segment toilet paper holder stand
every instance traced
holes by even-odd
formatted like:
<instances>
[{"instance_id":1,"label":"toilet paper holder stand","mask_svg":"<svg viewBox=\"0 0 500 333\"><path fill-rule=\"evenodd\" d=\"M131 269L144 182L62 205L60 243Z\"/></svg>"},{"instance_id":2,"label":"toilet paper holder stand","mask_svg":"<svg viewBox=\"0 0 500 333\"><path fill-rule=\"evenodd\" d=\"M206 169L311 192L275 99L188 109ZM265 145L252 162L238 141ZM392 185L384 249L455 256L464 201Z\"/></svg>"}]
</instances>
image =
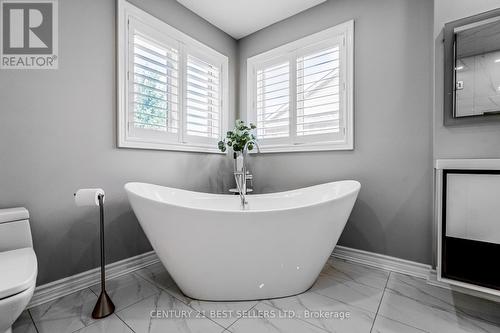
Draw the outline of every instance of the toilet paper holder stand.
<instances>
[{"instance_id":1,"label":"toilet paper holder stand","mask_svg":"<svg viewBox=\"0 0 500 333\"><path fill-rule=\"evenodd\" d=\"M115 306L106 291L105 284L105 246L104 223L104 191L101 189L82 189L74 193L75 201L79 206L93 206L98 205L100 214L100 261L101 265L100 269L101 287L101 291L96 304L92 312L92 318L97 319L105 318L113 313L115 309ZM83 192L83 194L79 194Z\"/></svg>"},{"instance_id":2,"label":"toilet paper holder stand","mask_svg":"<svg viewBox=\"0 0 500 333\"><path fill-rule=\"evenodd\" d=\"M104 225L104 207L103 203L104 195L99 193L98 197L100 214L100 244L101 266L101 292L97 302L92 312L92 317L95 319L100 319L106 317L110 315L115 311L115 307L111 299L107 293L105 287L105 248Z\"/></svg>"}]
</instances>

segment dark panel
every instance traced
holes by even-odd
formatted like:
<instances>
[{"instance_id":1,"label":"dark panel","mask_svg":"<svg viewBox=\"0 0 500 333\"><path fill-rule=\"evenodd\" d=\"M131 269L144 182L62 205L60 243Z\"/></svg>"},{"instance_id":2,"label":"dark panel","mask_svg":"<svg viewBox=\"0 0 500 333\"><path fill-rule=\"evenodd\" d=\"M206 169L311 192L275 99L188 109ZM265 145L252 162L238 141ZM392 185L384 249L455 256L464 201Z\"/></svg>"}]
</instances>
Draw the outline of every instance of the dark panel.
<instances>
[{"instance_id":1,"label":"dark panel","mask_svg":"<svg viewBox=\"0 0 500 333\"><path fill-rule=\"evenodd\" d=\"M494 289L500 290L500 264L498 264L498 258L500 258L500 244L477 241L446 236L447 178L448 174L487 174L500 175L500 170L455 170L443 169L442 218L442 258L441 256L442 268L441 275L445 278L477 285Z\"/></svg>"}]
</instances>

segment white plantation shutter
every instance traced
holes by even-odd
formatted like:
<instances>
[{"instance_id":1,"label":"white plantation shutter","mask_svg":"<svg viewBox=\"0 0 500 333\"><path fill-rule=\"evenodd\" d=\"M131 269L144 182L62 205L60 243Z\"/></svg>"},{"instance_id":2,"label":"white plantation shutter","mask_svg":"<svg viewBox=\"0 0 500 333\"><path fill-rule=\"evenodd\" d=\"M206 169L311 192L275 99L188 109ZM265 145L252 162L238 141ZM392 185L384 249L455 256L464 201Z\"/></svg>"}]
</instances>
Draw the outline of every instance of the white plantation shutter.
<instances>
[{"instance_id":1,"label":"white plantation shutter","mask_svg":"<svg viewBox=\"0 0 500 333\"><path fill-rule=\"evenodd\" d=\"M221 137L221 120L222 116L221 99L221 87L220 68L215 65L191 55L187 55L186 95L186 134L189 135L217 139Z\"/></svg>"},{"instance_id":2,"label":"white plantation shutter","mask_svg":"<svg viewBox=\"0 0 500 333\"><path fill-rule=\"evenodd\" d=\"M247 104L248 120L256 122L258 139L263 152L353 149L353 43L354 21L349 21L257 55L247 59L247 95L249 99Z\"/></svg>"},{"instance_id":3,"label":"white plantation shutter","mask_svg":"<svg viewBox=\"0 0 500 333\"><path fill-rule=\"evenodd\" d=\"M127 2L120 0L118 4L118 110L118 147L220 153L216 143L227 130L228 110L228 58L224 55Z\"/></svg>"},{"instance_id":4,"label":"white plantation shutter","mask_svg":"<svg viewBox=\"0 0 500 333\"><path fill-rule=\"evenodd\" d=\"M339 57L340 51L339 45L333 47L298 57L296 61L296 91L297 95L296 102L296 136L322 135L332 133L338 133L340 130L340 96L339 83L340 61Z\"/></svg>"},{"instance_id":5,"label":"white plantation shutter","mask_svg":"<svg viewBox=\"0 0 500 333\"><path fill-rule=\"evenodd\" d=\"M134 31L131 41L132 45L132 54L131 58L132 70L129 74L130 92L130 100L131 104L129 121L134 128L152 130L164 132L175 133L179 130L179 59L178 50L174 48L153 40L138 31Z\"/></svg>"},{"instance_id":6,"label":"white plantation shutter","mask_svg":"<svg viewBox=\"0 0 500 333\"><path fill-rule=\"evenodd\" d=\"M289 118L290 112L289 108L290 98L290 65L288 61L258 70L256 74L256 108L257 136L261 139L269 139L289 136Z\"/></svg>"}]
</instances>

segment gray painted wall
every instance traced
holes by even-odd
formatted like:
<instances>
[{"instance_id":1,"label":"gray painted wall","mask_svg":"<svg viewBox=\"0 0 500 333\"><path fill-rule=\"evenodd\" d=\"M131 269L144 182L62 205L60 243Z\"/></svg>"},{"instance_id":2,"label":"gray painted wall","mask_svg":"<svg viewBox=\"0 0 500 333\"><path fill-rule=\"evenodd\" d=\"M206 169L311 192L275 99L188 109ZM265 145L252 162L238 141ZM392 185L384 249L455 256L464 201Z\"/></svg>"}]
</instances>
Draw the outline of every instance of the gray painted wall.
<instances>
[{"instance_id":1,"label":"gray painted wall","mask_svg":"<svg viewBox=\"0 0 500 333\"><path fill-rule=\"evenodd\" d=\"M123 187L127 181L144 181L184 188L219 192L226 188L232 176L222 170L230 170L230 160L221 155L141 150L117 149L115 123L115 0L65 0L59 2L59 24L60 68L56 70L5 70L0 72L0 207L26 206L30 211L32 232L39 263L38 285L75 274L98 266L98 210L75 207L72 194L77 188L99 186L106 191L106 203L108 263L152 250L128 204ZM133 3L188 34L229 56L231 109L235 109L237 44L233 39L172 0L134 0Z\"/></svg>"},{"instance_id":2,"label":"gray painted wall","mask_svg":"<svg viewBox=\"0 0 500 333\"><path fill-rule=\"evenodd\" d=\"M473 124L449 127L443 126L443 117L444 51L442 42L443 36L442 30L445 23L473 15L500 7L500 0L435 0L434 5L434 64L435 68L434 73L435 96L434 101L434 158L496 158L500 157L500 122L494 122L487 124Z\"/></svg>"},{"instance_id":3,"label":"gray painted wall","mask_svg":"<svg viewBox=\"0 0 500 333\"><path fill-rule=\"evenodd\" d=\"M96 210L74 207L72 193L80 187L102 186L107 192L106 204L108 261L116 261L150 250L150 246L128 204L122 186L128 181L142 181L204 191L223 192L232 181L230 160L221 155L141 150L117 149L115 141L115 0L65 0L60 2L60 69L53 71L1 71L0 76L0 199L1 207L25 206L30 210L32 230L39 263L39 284L75 274L98 266L98 215ZM432 88L433 12L433 0L332 0L269 27L237 42L180 5L174 0L131 0L135 4L177 28L228 55L230 66L230 102L235 111L240 104L240 115L245 116L246 78L246 58L274 47L351 19L355 19L355 151L270 154L253 157L252 164L258 192L266 192L289 189L340 179L357 179L363 184L360 196L340 241L342 245L427 263L431 263L432 163Z\"/></svg>"},{"instance_id":4,"label":"gray painted wall","mask_svg":"<svg viewBox=\"0 0 500 333\"><path fill-rule=\"evenodd\" d=\"M240 69L240 116L245 117L246 77L246 59L269 49L351 19L355 19L355 149L351 151L267 154L253 158L253 167L258 191L267 192L290 189L339 179L358 179L362 185L360 195L340 241L342 245L431 264L432 252L432 42L433 2L429 0L336 0L327 2L255 33L239 41Z\"/></svg>"}]
</instances>

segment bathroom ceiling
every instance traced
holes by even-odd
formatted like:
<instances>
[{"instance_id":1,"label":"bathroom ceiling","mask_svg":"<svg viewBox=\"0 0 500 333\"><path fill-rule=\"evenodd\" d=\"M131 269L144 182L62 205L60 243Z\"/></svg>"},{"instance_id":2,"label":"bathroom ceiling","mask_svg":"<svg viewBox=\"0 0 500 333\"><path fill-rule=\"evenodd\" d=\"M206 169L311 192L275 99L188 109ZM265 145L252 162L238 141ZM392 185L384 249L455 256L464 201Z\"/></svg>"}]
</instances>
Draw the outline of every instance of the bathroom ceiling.
<instances>
[{"instance_id":1,"label":"bathroom ceiling","mask_svg":"<svg viewBox=\"0 0 500 333\"><path fill-rule=\"evenodd\" d=\"M307 9L326 1L327 0L177 0L178 2L236 39L239 39L270 25L287 18Z\"/></svg>"}]
</instances>

